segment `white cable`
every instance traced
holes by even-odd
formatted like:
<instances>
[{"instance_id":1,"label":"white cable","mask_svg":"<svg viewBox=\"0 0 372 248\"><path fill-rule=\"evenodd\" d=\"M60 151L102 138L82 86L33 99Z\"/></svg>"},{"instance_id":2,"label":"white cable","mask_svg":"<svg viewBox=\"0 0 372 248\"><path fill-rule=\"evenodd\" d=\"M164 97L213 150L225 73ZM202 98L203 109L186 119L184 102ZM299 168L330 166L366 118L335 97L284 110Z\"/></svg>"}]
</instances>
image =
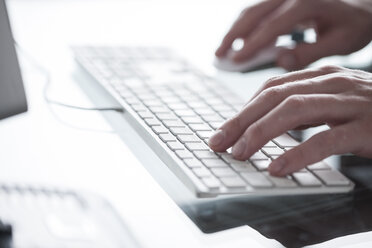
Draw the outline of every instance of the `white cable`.
<instances>
[{"instance_id":1,"label":"white cable","mask_svg":"<svg viewBox=\"0 0 372 248\"><path fill-rule=\"evenodd\" d=\"M48 94L49 89L52 82L50 72L40 63L32 56L26 51L15 41L14 42L15 46L19 49L18 50L22 52L24 56L28 58L32 63L41 73L45 75L46 79L46 81L43 90L43 96L45 101L49 104L51 104L74 109L92 111L113 111L124 112L124 108L110 107L86 107L69 104L51 99Z\"/></svg>"}]
</instances>

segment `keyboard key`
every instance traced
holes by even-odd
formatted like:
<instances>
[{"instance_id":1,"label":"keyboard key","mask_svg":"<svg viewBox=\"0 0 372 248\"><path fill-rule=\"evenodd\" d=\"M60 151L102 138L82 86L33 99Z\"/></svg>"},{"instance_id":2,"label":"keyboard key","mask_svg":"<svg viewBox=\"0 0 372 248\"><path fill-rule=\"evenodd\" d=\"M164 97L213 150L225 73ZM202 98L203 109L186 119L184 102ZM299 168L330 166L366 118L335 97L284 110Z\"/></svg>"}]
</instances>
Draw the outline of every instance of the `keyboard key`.
<instances>
[{"instance_id":1,"label":"keyboard key","mask_svg":"<svg viewBox=\"0 0 372 248\"><path fill-rule=\"evenodd\" d=\"M141 101L138 99L134 97L129 97L131 98L126 98L125 100L128 104L133 105L142 105Z\"/></svg>"},{"instance_id":2,"label":"keyboard key","mask_svg":"<svg viewBox=\"0 0 372 248\"><path fill-rule=\"evenodd\" d=\"M186 116L191 117L197 116L197 115L194 111L190 110L177 110L173 111L175 112L177 116L184 117Z\"/></svg>"},{"instance_id":3,"label":"keyboard key","mask_svg":"<svg viewBox=\"0 0 372 248\"><path fill-rule=\"evenodd\" d=\"M161 124L159 120L152 118L147 118L145 119L144 119L147 124L147 125L152 126L160 126Z\"/></svg>"},{"instance_id":4,"label":"keyboard key","mask_svg":"<svg viewBox=\"0 0 372 248\"><path fill-rule=\"evenodd\" d=\"M314 187L323 185L321 183L312 173L308 172L297 172L292 174L293 178L302 186L307 187Z\"/></svg>"},{"instance_id":5,"label":"keyboard key","mask_svg":"<svg viewBox=\"0 0 372 248\"><path fill-rule=\"evenodd\" d=\"M184 101L188 103L195 102L199 102L202 100L198 99L200 98L194 95L181 95L180 98Z\"/></svg>"},{"instance_id":6,"label":"keyboard key","mask_svg":"<svg viewBox=\"0 0 372 248\"><path fill-rule=\"evenodd\" d=\"M204 123L202 119L200 117L194 116L195 117L184 116L186 117L181 117L181 118L185 123L190 124L200 124Z\"/></svg>"},{"instance_id":7,"label":"keyboard key","mask_svg":"<svg viewBox=\"0 0 372 248\"><path fill-rule=\"evenodd\" d=\"M337 170L317 170L313 172L327 185L332 186L345 186L350 184L349 180Z\"/></svg>"},{"instance_id":8,"label":"keyboard key","mask_svg":"<svg viewBox=\"0 0 372 248\"><path fill-rule=\"evenodd\" d=\"M149 111L140 111L142 112L138 112L138 114L141 118L145 119L146 118L154 118L154 115Z\"/></svg>"},{"instance_id":9,"label":"keyboard key","mask_svg":"<svg viewBox=\"0 0 372 248\"><path fill-rule=\"evenodd\" d=\"M189 126L192 130L196 132L197 131L212 131L212 130L208 125L204 124L190 124Z\"/></svg>"},{"instance_id":10,"label":"keyboard key","mask_svg":"<svg viewBox=\"0 0 372 248\"><path fill-rule=\"evenodd\" d=\"M208 108L208 105L203 102L199 101L195 101L197 102L193 102L187 103L190 107L194 109L199 108Z\"/></svg>"},{"instance_id":11,"label":"keyboard key","mask_svg":"<svg viewBox=\"0 0 372 248\"><path fill-rule=\"evenodd\" d=\"M175 97L172 91L169 90L165 88L161 88L157 89L153 88L154 92L155 95L159 97L165 102L167 102L166 99L169 98L174 97L179 101L178 97Z\"/></svg>"},{"instance_id":12,"label":"keyboard key","mask_svg":"<svg viewBox=\"0 0 372 248\"><path fill-rule=\"evenodd\" d=\"M234 169L239 172L248 172L257 171L249 161L242 161L236 160L231 156L233 155L226 153L221 154L221 155L224 161L225 161Z\"/></svg>"},{"instance_id":13,"label":"keyboard key","mask_svg":"<svg viewBox=\"0 0 372 248\"><path fill-rule=\"evenodd\" d=\"M193 110L197 113L197 114L201 116L214 115L216 114L214 110L210 108L197 108Z\"/></svg>"},{"instance_id":14,"label":"keyboard key","mask_svg":"<svg viewBox=\"0 0 372 248\"><path fill-rule=\"evenodd\" d=\"M219 158L214 152L210 151L194 151L195 156L200 159L205 159L212 158L219 159Z\"/></svg>"},{"instance_id":15,"label":"keyboard key","mask_svg":"<svg viewBox=\"0 0 372 248\"><path fill-rule=\"evenodd\" d=\"M208 177L212 176L212 173L208 170L207 169L202 167L203 168L196 168L192 169L192 170L196 176L201 178Z\"/></svg>"},{"instance_id":16,"label":"keyboard key","mask_svg":"<svg viewBox=\"0 0 372 248\"><path fill-rule=\"evenodd\" d=\"M205 121L210 123L211 122L217 122L222 123L224 119L220 116L215 114L213 115L206 115L201 117L205 120Z\"/></svg>"},{"instance_id":17,"label":"keyboard key","mask_svg":"<svg viewBox=\"0 0 372 248\"><path fill-rule=\"evenodd\" d=\"M158 102L158 100L155 95L148 91L144 93L137 93L138 98L142 100L143 102L148 101L149 103L153 103L155 105L146 105L149 106L161 106L162 104L159 105L155 103L157 100ZM153 101L155 102L150 102ZM161 103L160 101L159 103Z\"/></svg>"},{"instance_id":18,"label":"keyboard key","mask_svg":"<svg viewBox=\"0 0 372 248\"><path fill-rule=\"evenodd\" d=\"M193 158L191 159L184 159L184 163L190 168L195 168L204 167L204 166L201 162L200 160Z\"/></svg>"},{"instance_id":19,"label":"keyboard key","mask_svg":"<svg viewBox=\"0 0 372 248\"><path fill-rule=\"evenodd\" d=\"M209 138L214 134L214 131L198 131L196 132L198 136L202 139Z\"/></svg>"},{"instance_id":20,"label":"keyboard key","mask_svg":"<svg viewBox=\"0 0 372 248\"><path fill-rule=\"evenodd\" d=\"M326 163L322 162L318 162L308 166L307 168L311 170L329 170L331 169Z\"/></svg>"},{"instance_id":21,"label":"keyboard key","mask_svg":"<svg viewBox=\"0 0 372 248\"><path fill-rule=\"evenodd\" d=\"M189 159L194 157L192 153L186 150L176 150L175 152L177 155L178 156L182 159Z\"/></svg>"},{"instance_id":22,"label":"keyboard key","mask_svg":"<svg viewBox=\"0 0 372 248\"><path fill-rule=\"evenodd\" d=\"M221 122L209 122L209 125L215 130L221 127L223 123Z\"/></svg>"},{"instance_id":23,"label":"keyboard key","mask_svg":"<svg viewBox=\"0 0 372 248\"><path fill-rule=\"evenodd\" d=\"M265 154L260 151L257 152L250 157L251 162L252 161L257 160L267 160L268 158Z\"/></svg>"},{"instance_id":24,"label":"keyboard key","mask_svg":"<svg viewBox=\"0 0 372 248\"><path fill-rule=\"evenodd\" d=\"M129 77L124 80L123 79L123 83L127 86L131 88L134 87L143 87L144 85L144 84L143 80L137 78L131 77ZM121 70L121 76L123 76L122 73L125 73L125 70Z\"/></svg>"},{"instance_id":25,"label":"keyboard key","mask_svg":"<svg viewBox=\"0 0 372 248\"><path fill-rule=\"evenodd\" d=\"M230 119L235 116L236 112L237 111L219 111L218 113L225 119Z\"/></svg>"},{"instance_id":26,"label":"keyboard key","mask_svg":"<svg viewBox=\"0 0 372 248\"><path fill-rule=\"evenodd\" d=\"M273 182L275 186L282 188L288 188L295 187L297 186L296 182L291 179L290 176L284 177L276 177L269 175L268 171L263 173Z\"/></svg>"},{"instance_id":27,"label":"keyboard key","mask_svg":"<svg viewBox=\"0 0 372 248\"><path fill-rule=\"evenodd\" d=\"M243 161L235 160L232 155L233 154L225 152L220 154L223 159L227 162L229 163L232 162L240 162L244 163Z\"/></svg>"},{"instance_id":28,"label":"keyboard key","mask_svg":"<svg viewBox=\"0 0 372 248\"><path fill-rule=\"evenodd\" d=\"M168 107L173 110L188 110L189 108L186 104L182 103L172 103L168 104Z\"/></svg>"},{"instance_id":29,"label":"keyboard key","mask_svg":"<svg viewBox=\"0 0 372 248\"><path fill-rule=\"evenodd\" d=\"M167 96L165 97L161 97L161 100L167 104L174 103L181 103L181 101L178 97L172 96Z\"/></svg>"},{"instance_id":30,"label":"keyboard key","mask_svg":"<svg viewBox=\"0 0 372 248\"><path fill-rule=\"evenodd\" d=\"M214 97L209 98L205 99L208 104L208 105L212 106L224 104L224 103L220 98Z\"/></svg>"},{"instance_id":31,"label":"keyboard key","mask_svg":"<svg viewBox=\"0 0 372 248\"><path fill-rule=\"evenodd\" d=\"M221 184L219 180L213 177L204 177L203 179L202 177L202 182L210 189L215 189L219 188Z\"/></svg>"},{"instance_id":32,"label":"keyboard key","mask_svg":"<svg viewBox=\"0 0 372 248\"><path fill-rule=\"evenodd\" d=\"M180 142L176 141L170 141L172 142L167 142L167 146L171 149L174 150L184 150L185 148Z\"/></svg>"},{"instance_id":33,"label":"keyboard key","mask_svg":"<svg viewBox=\"0 0 372 248\"><path fill-rule=\"evenodd\" d=\"M218 158L212 158L210 159L202 159L203 164L208 167L210 168L223 167L228 167L227 163L226 163L222 160Z\"/></svg>"},{"instance_id":34,"label":"keyboard key","mask_svg":"<svg viewBox=\"0 0 372 248\"><path fill-rule=\"evenodd\" d=\"M164 134L169 133L168 129L163 126L153 126L151 127L156 134Z\"/></svg>"},{"instance_id":35,"label":"keyboard key","mask_svg":"<svg viewBox=\"0 0 372 248\"><path fill-rule=\"evenodd\" d=\"M284 134L274 139L274 142L279 145L279 146L284 148L287 147L293 147L298 145L300 143L287 134Z\"/></svg>"},{"instance_id":36,"label":"keyboard key","mask_svg":"<svg viewBox=\"0 0 372 248\"><path fill-rule=\"evenodd\" d=\"M159 137L164 141L162 142L176 141L177 139L172 134L168 133L166 134L160 134Z\"/></svg>"},{"instance_id":37,"label":"keyboard key","mask_svg":"<svg viewBox=\"0 0 372 248\"><path fill-rule=\"evenodd\" d=\"M214 175L220 178L221 177L228 177L237 176L237 175L231 168L227 167L225 168L212 168L211 170Z\"/></svg>"},{"instance_id":38,"label":"keyboard key","mask_svg":"<svg viewBox=\"0 0 372 248\"><path fill-rule=\"evenodd\" d=\"M189 128L185 127L171 127L170 130L174 135L180 135L193 134L191 130Z\"/></svg>"},{"instance_id":39,"label":"keyboard key","mask_svg":"<svg viewBox=\"0 0 372 248\"><path fill-rule=\"evenodd\" d=\"M244 161L245 162L241 161L238 161L240 162L235 162L230 164L230 166L234 169L239 172L253 172L257 170L250 164L251 163Z\"/></svg>"},{"instance_id":40,"label":"keyboard key","mask_svg":"<svg viewBox=\"0 0 372 248\"><path fill-rule=\"evenodd\" d=\"M209 151L210 150L209 145L208 147L205 143L201 142L193 142L189 143L185 143L185 145L188 149L192 151L203 150Z\"/></svg>"},{"instance_id":41,"label":"keyboard key","mask_svg":"<svg viewBox=\"0 0 372 248\"><path fill-rule=\"evenodd\" d=\"M200 142L200 140L196 135L192 134L190 135L177 135L177 137L182 143L191 142Z\"/></svg>"},{"instance_id":42,"label":"keyboard key","mask_svg":"<svg viewBox=\"0 0 372 248\"><path fill-rule=\"evenodd\" d=\"M279 146L274 143L275 142L270 141L262 147L265 147L263 148L268 147L277 147Z\"/></svg>"},{"instance_id":43,"label":"keyboard key","mask_svg":"<svg viewBox=\"0 0 372 248\"><path fill-rule=\"evenodd\" d=\"M145 106L141 104L133 104L135 105L131 105L133 109L134 110L139 113L142 112L148 111L146 106Z\"/></svg>"},{"instance_id":44,"label":"keyboard key","mask_svg":"<svg viewBox=\"0 0 372 248\"><path fill-rule=\"evenodd\" d=\"M154 113L170 113L170 110L168 108L160 106L156 106L154 107L150 107L150 110Z\"/></svg>"},{"instance_id":45,"label":"keyboard key","mask_svg":"<svg viewBox=\"0 0 372 248\"><path fill-rule=\"evenodd\" d=\"M236 176L234 177L221 177L220 179L225 186L229 188L241 188L246 187L246 185L245 183L240 177Z\"/></svg>"},{"instance_id":46,"label":"keyboard key","mask_svg":"<svg viewBox=\"0 0 372 248\"><path fill-rule=\"evenodd\" d=\"M114 84L115 89L117 90L121 97L125 99L128 98L132 98L136 96L132 93L133 92L128 91L127 87L122 84L122 81L118 81L120 82L117 82L117 84Z\"/></svg>"},{"instance_id":47,"label":"keyboard key","mask_svg":"<svg viewBox=\"0 0 372 248\"><path fill-rule=\"evenodd\" d=\"M173 114L167 113L159 113L155 115L157 116L157 118L163 121L164 120L178 120L178 117Z\"/></svg>"},{"instance_id":48,"label":"keyboard key","mask_svg":"<svg viewBox=\"0 0 372 248\"><path fill-rule=\"evenodd\" d=\"M263 188L272 187L273 185L271 181L266 178L266 176L259 172L243 172L245 173L241 173L241 175L252 187L257 188Z\"/></svg>"},{"instance_id":49,"label":"keyboard key","mask_svg":"<svg viewBox=\"0 0 372 248\"><path fill-rule=\"evenodd\" d=\"M143 102L146 106L150 107L151 106L163 106L164 104L164 103L157 99L151 99L147 100L144 100Z\"/></svg>"},{"instance_id":50,"label":"keyboard key","mask_svg":"<svg viewBox=\"0 0 372 248\"><path fill-rule=\"evenodd\" d=\"M164 120L163 123L165 126L169 128L174 127L185 127L185 124L179 120Z\"/></svg>"},{"instance_id":51,"label":"keyboard key","mask_svg":"<svg viewBox=\"0 0 372 248\"><path fill-rule=\"evenodd\" d=\"M234 112L235 110L228 105L226 104L223 104L219 105L214 105L212 106L215 110L219 112L221 111Z\"/></svg>"},{"instance_id":52,"label":"keyboard key","mask_svg":"<svg viewBox=\"0 0 372 248\"><path fill-rule=\"evenodd\" d=\"M263 147L261 150L265 153L270 156L273 155L279 156L283 154L284 152L284 150L278 147Z\"/></svg>"},{"instance_id":53,"label":"keyboard key","mask_svg":"<svg viewBox=\"0 0 372 248\"><path fill-rule=\"evenodd\" d=\"M183 96L185 97L189 96L193 96L193 94L190 90L183 86L177 85L179 86L176 86L172 87L173 92L177 95L179 96Z\"/></svg>"},{"instance_id":54,"label":"keyboard key","mask_svg":"<svg viewBox=\"0 0 372 248\"><path fill-rule=\"evenodd\" d=\"M256 160L252 161L253 164L258 170L262 171L267 170L270 164L271 164L271 160L267 159L268 160Z\"/></svg>"}]
</instances>

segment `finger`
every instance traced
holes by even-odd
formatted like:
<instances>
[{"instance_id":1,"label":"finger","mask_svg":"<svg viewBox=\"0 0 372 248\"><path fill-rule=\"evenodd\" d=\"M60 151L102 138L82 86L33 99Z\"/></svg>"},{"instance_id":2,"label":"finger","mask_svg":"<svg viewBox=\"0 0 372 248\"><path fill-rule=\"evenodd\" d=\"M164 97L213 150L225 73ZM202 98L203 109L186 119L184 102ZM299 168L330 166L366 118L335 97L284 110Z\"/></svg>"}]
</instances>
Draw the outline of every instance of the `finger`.
<instances>
[{"instance_id":1,"label":"finger","mask_svg":"<svg viewBox=\"0 0 372 248\"><path fill-rule=\"evenodd\" d=\"M332 73L340 72L344 69L342 67L334 66L322 66L324 67L306 69L298 71L288 73L278 76L273 77L266 81L264 85L257 91L251 99L251 100L258 96L260 93L266 89L280 85L293 82L316 77L323 75L331 74Z\"/></svg>"},{"instance_id":2,"label":"finger","mask_svg":"<svg viewBox=\"0 0 372 248\"><path fill-rule=\"evenodd\" d=\"M260 119L249 126L232 148L232 153L234 157L240 160L246 160L260 148L272 139L298 126L324 122L326 123L331 122L343 123L351 119L357 114L355 110L356 106L352 101L348 101L341 97L326 94L322 95L312 94L314 95L293 95L289 97L278 106Z\"/></svg>"},{"instance_id":3,"label":"finger","mask_svg":"<svg viewBox=\"0 0 372 248\"><path fill-rule=\"evenodd\" d=\"M336 93L342 91L342 88L338 88L334 82L335 78L324 78L327 76L320 76L320 77L284 85L276 86L265 90L256 98L245 106L238 115L224 123L219 129L216 134L211 137L209 141L209 144L212 149L216 151L221 152L232 146L250 125L258 120L271 111L291 95L298 94Z\"/></svg>"},{"instance_id":4,"label":"finger","mask_svg":"<svg viewBox=\"0 0 372 248\"><path fill-rule=\"evenodd\" d=\"M270 13L284 2L284 0L272 0L268 1L264 1L254 6L248 8L243 11L225 36L221 44L217 50L216 49L215 55L218 57L224 56L228 49L230 49L235 39L240 38L246 37L258 24L263 18Z\"/></svg>"},{"instance_id":5,"label":"finger","mask_svg":"<svg viewBox=\"0 0 372 248\"><path fill-rule=\"evenodd\" d=\"M299 170L309 165L320 161L332 155L350 152L357 149L357 144L361 142L356 141L355 130L355 123L349 123L344 125L338 126L332 129L324 131L315 135L308 140L294 148L288 151L272 162L268 169L270 173L275 176L283 176Z\"/></svg>"},{"instance_id":6,"label":"finger","mask_svg":"<svg viewBox=\"0 0 372 248\"><path fill-rule=\"evenodd\" d=\"M325 123L313 123L315 124L302 125L295 128L293 130L297 131L301 131L306 129L320 126L327 124Z\"/></svg>"},{"instance_id":7,"label":"finger","mask_svg":"<svg viewBox=\"0 0 372 248\"><path fill-rule=\"evenodd\" d=\"M312 9L306 9L303 5L299 4L294 4L294 1L287 1L278 8L274 10L270 17L265 19L254 31L254 33L246 38L243 48L239 51L234 54L233 59L234 61L239 62L246 60L250 57L254 55L256 52L274 42L276 38L280 35L284 34L289 33L306 17L311 13Z\"/></svg>"},{"instance_id":8,"label":"finger","mask_svg":"<svg viewBox=\"0 0 372 248\"><path fill-rule=\"evenodd\" d=\"M344 30L334 30L320 37L316 43L308 44L305 43L299 44L293 49L283 49L280 53L277 62L278 65L289 71L299 69L323 57L329 56L331 55L342 54L345 49L342 42L340 42L345 36Z\"/></svg>"}]
</instances>

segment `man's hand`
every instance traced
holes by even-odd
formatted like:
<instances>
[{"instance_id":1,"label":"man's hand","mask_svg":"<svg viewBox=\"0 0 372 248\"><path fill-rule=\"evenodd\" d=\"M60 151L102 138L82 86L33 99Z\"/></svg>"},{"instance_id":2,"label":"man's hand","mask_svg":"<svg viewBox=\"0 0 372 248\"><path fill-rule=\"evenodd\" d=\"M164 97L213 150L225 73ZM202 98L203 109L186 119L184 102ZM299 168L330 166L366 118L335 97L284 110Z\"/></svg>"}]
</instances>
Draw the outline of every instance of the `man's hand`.
<instances>
[{"instance_id":1,"label":"man's hand","mask_svg":"<svg viewBox=\"0 0 372 248\"><path fill-rule=\"evenodd\" d=\"M269 168L270 173L277 176L282 176L319 161L333 154L341 154L350 152L361 156L372 157L372 74L363 71L346 69L341 67L329 66L318 69L309 69L290 73L268 80L261 90L253 97L235 117L229 120L220 127L215 135L211 137L209 144L212 149L218 152L222 152L232 146L232 155L239 160L246 160L269 141L287 131L298 127L318 125L322 123L326 124L331 128L315 135L303 143L288 151L272 162Z\"/></svg>"},{"instance_id":2,"label":"man's hand","mask_svg":"<svg viewBox=\"0 0 372 248\"><path fill-rule=\"evenodd\" d=\"M248 8L243 11L223 40L216 52L216 56L221 57L230 49L234 40L240 38L244 40L244 45L242 49L236 53L233 59L238 62L248 59L258 51L264 48L276 40L279 35L291 33L292 30L299 27L314 27L317 33L317 42L313 44L302 44L298 45L292 50L283 50L280 54L277 60L278 65L288 70L292 70L299 69L325 56L349 54L362 48L370 42L372 38L372 0L267 0Z\"/></svg>"}]
</instances>

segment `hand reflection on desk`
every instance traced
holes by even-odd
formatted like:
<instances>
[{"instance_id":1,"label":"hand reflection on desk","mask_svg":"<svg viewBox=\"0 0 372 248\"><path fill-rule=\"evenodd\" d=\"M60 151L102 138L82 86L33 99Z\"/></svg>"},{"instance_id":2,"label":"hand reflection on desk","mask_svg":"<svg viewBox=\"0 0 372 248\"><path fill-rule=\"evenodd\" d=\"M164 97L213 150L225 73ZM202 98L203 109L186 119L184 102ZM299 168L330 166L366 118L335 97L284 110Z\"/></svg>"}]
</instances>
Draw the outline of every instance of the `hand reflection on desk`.
<instances>
[{"instance_id":1,"label":"hand reflection on desk","mask_svg":"<svg viewBox=\"0 0 372 248\"><path fill-rule=\"evenodd\" d=\"M293 196L259 197L243 197L217 200L180 206L185 212L204 233L211 233L239 226L246 225L256 230L268 238L277 240L286 247L300 247L326 241L343 236L372 230L372 190L372 185L369 179L372 178L371 160L350 156L343 156L341 160L341 171L347 175L357 184L354 191L348 194Z\"/></svg>"}]
</instances>

